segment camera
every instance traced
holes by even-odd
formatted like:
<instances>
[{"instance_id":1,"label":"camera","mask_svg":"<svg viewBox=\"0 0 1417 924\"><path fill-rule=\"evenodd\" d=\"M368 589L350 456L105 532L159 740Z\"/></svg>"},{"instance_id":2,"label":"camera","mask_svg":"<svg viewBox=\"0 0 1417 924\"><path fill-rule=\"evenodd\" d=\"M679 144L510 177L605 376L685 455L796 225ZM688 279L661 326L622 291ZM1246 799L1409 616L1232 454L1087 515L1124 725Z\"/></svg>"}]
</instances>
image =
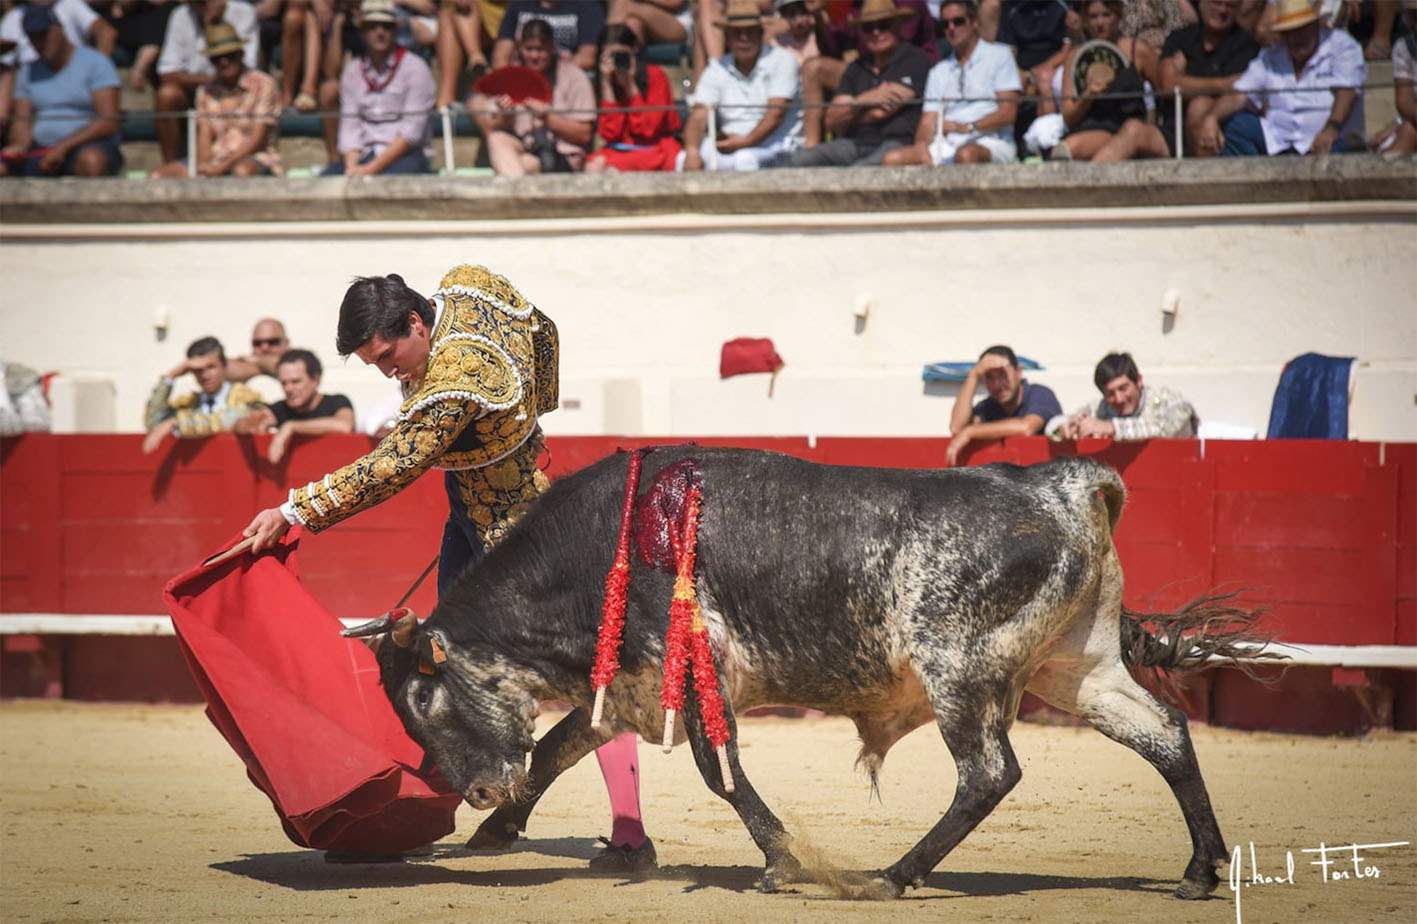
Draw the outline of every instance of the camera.
<instances>
[{"instance_id":1,"label":"camera","mask_svg":"<svg viewBox=\"0 0 1417 924\"><path fill-rule=\"evenodd\" d=\"M631 54L627 51L616 51L611 54L613 64L615 69L623 71L629 70L631 63Z\"/></svg>"}]
</instances>

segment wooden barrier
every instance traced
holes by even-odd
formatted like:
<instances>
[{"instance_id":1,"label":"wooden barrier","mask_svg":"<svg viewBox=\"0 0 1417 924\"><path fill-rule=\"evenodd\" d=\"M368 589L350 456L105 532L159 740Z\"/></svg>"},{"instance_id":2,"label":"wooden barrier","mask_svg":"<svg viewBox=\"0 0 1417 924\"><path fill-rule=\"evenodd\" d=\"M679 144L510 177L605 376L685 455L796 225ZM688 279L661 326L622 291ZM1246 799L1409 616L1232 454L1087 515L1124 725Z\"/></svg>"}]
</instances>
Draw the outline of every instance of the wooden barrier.
<instances>
[{"instance_id":1,"label":"wooden barrier","mask_svg":"<svg viewBox=\"0 0 1417 924\"><path fill-rule=\"evenodd\" d=\"M1136 610L1165 611L1220 583L1251 585L1272 609L1264 625L1285 643L1417 646L1417 445L1312 441L1200 442L1193 440L1057 443L1025 437L980 445L968 458L970 464L1000 461L1029 464L1064 455L1089 454L1118 468L1129 488L1129 501L1115 540L1126 574L1126 604ZM0 614L157 614L162 584L233 537L258 509L280 502L290 487L322 476L368 449L368 438L343 435L296 441L281 466L264 461L268 437L221 436L169 444L165 453L143 457L136 435L26 436L0 442ZM441 473L432 472L387 503L302 542L299 559L303 580L334 614L343 618L370 618L394 603L436 554L447 510ZM1321 731L1385 724L1412 727L1413 672L1306 665L1265 688L1234 671L1214 671L1184 689L1181 702L1191 715L1225 724ZM3 695L66 695L84 698L190 698L194 693L170 639L14 634L4 636ZM928 467L942 465L948 439L782 438L700 438L700 445L756 446L831 464ZM675 441L608 437L555 437L548 440L547 473L558 478L619 449ZM410 601L417 612L428 613L436 599L431 577Z\"/></svg>"}]
</instances>

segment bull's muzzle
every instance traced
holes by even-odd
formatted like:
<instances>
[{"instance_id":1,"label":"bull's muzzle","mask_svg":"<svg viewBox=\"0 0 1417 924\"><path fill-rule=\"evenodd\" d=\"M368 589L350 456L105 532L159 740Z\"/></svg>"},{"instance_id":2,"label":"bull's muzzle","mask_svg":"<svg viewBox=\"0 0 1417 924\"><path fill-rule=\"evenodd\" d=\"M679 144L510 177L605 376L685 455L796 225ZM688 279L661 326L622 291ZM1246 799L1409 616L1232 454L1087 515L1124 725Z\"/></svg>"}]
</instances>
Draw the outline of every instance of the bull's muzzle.
<instances>
[{"instance_id":1,"label":"bull's muzzle","mask_svg":"<svg viewBox=\"0 0 1417 924\"><path fill-rule=\"evenodd\" d=\"M497 789L484 786L470 788L464 795L465 800L475 809L484 810L495 808L503 802L504 794Z\"/></svg>"}]
</instances>

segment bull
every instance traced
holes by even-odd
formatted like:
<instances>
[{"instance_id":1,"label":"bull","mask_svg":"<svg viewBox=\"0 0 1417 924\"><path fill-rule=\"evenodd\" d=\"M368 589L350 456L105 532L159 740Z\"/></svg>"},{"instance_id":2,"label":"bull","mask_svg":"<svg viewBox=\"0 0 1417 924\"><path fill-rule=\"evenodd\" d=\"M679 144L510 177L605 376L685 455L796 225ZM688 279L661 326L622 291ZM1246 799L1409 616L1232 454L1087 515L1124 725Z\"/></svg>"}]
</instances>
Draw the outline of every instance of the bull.
<instances>
[{"instance_id":1,"label":"bull","mask_svg":"<svg viewBox=\"0 0 1417 924\"><path fill-rule=\"evenodd\" d=\"M762 451L668 446L645 455L638 507L642 514L674 502L673 480L690 479L703 493L695 585L717 664L731 736L726 757L735 785L726 786L692 689L675 742L687 738L707 786L733 807L766 860L760 888L769 892L803 875L783 825L756 793L739 762L734 712L765 705L807 707L852 718L872 784L891 745L933 718L958 768L954 799L940 821L898 861L878 874L867 891L889 898L915 886L1014 788L1022 773L1007 736L1025 689L1077 716L1148 760L1171 785L1194 847L1175 896L1194 900L1214 891L1227 855L1182 713L1156 699L1134 679L1132 668L1191 669L1213 654L1231 654L1252 635L1248 616L1222 596L1205 598L1152 634L1122 606L1123 575L1112 539L1126 494L1118 474L1095 460L1066 459L1028 467L1003 464L949 470L896 470L827 466ZM591 681L605 577L614 553L627 468L624 454L607 458L556 483L483 561L466 572L425 621L382 619L347 632L371 637L386 692L406 728L473 807L493 810L469 844L492 849L511 845L554 778L614 735L629 729L658 742L664 731L659 689L673 576L656 556L654 530L643 530L631 572L620 671L608 691L602 725L591 726ZM544 699L575 706L537 742L532 727ZM1232 625L1226 632L1190 632L1220 621Z\"/></svg>"}]
</instances>

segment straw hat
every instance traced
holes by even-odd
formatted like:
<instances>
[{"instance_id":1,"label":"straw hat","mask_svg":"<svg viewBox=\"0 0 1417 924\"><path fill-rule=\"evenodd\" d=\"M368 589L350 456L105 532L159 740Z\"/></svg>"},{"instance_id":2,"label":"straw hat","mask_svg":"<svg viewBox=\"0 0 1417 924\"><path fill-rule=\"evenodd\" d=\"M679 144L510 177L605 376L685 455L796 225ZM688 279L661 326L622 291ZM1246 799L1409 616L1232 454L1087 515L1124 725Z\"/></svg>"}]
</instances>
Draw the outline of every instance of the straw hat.
<instances>
[{"instance_id":1,"label":"straw hat","mask_svg":"<svg viewBox=\"0 0 1417 924\"><path fill-rule=\"evenodd\" d=\"M897 7L893 0L865 0L862 6L860 14L849 21L855 24L891 19L906 19L914 15L914 11Z\"/></svg>"},{"instance_id":2,"label":"straw hat","mask_svg":"<svg viewBox=\"0 0 1417 924\"><path fill-rule=\"evenodd\" d=\"M239 36L234 26L226 22L219 22L209 26L205 29L206 57L214 58L242 50L247 42Z\"/></svg>"},{"instance_id":3,"label":"straw hat","mask_svg":"<svg viewBox=\"0 0 1417 924\"><path fill-rule=\"evenodd\" d=\"M1299 28L1319 20L1319 15L1311 0L1279 0L1276 4L1276 14L1275 21L1272 27L1274 31L1287 31Z\"/></svg>"},{"instance_id":4,"label":"straw hat","mask_svg":"<svg viewBox=\"0 0 1417 924\"><path fill-rule=\"evenodd\" d=\"M361 25L373 22L397 23L398 19L397 11L393 0L361 0L359 21Z\"/></svg>"},{"instance_id":5,"label":"straw hat","mask_svg":"<svg viewBox=\"0 0 1417 924\"><path fill-rule=\"evenodd\" d=\"M738 28L761 28L763 24L763 18L757 2L753 0L728 0L724 18L715 21L715 25L721 28L733 27Z\"/></svg>"}]
</instances>

